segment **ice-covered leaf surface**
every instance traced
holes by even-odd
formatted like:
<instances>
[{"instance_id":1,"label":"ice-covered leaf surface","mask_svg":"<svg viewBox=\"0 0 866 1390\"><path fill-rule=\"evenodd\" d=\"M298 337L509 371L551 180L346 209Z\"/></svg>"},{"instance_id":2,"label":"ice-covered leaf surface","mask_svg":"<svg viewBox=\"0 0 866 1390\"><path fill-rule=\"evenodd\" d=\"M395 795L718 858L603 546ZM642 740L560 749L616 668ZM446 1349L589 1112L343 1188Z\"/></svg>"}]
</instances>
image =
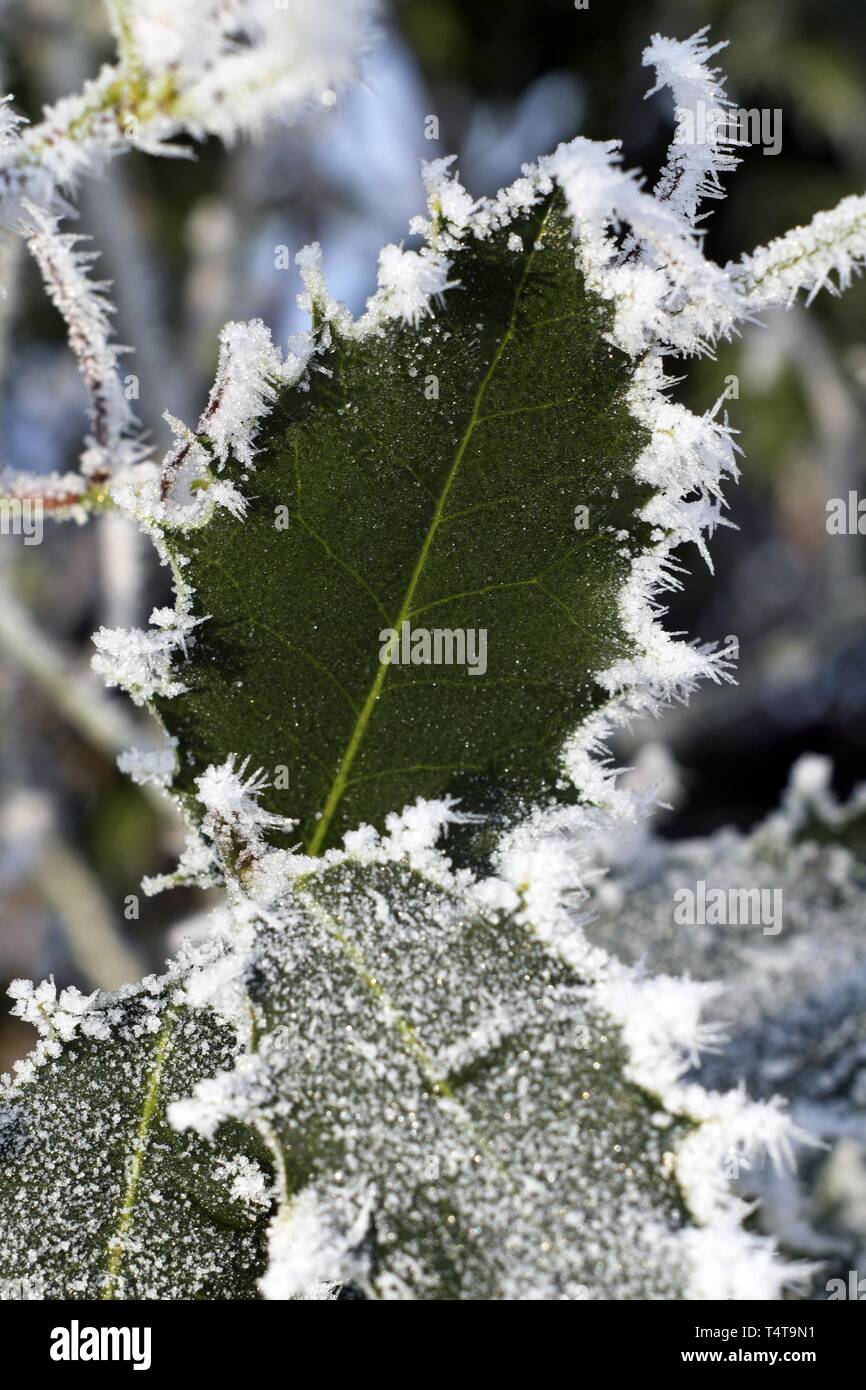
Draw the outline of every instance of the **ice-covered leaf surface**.
<instances>
[{"instance_id":1,"label":"ice-covered leaf surface","mask_svg":"<svg viewBox=\"0 0 866 1390\"><path fill-rule=\"evenodd\" d=\"M729 1024L737 1041L735 1062L708 1059L706 1066L716 1070L733 1066L764 1089L780 1085L786 1078L771 1038L791 1051L791 1076L808 1060L802 1055L796 1063L796 1033L788 1025L799 1012L814 1011L832 982L853 981L866 967L863 909L866 902L866 868L845 841L861 839L863 806L836 807L827 794L828 766L816 758L798 763L783 808L749 835L728 828L708 838L668 842L639 831L629 837L603 838L595 851L598 864L611 872L595 884L592 904L599 914L587 927L588 935L621 958L659 972L685 974L697 979L720 979L733 986L729 998L722 994L713 1011ZM730 893L753 893L751 904L738 911L741 921L731 921ZM685 893L708 904L695 921L687 919ZM714 890L726 896L717 914L712 907ZM779 1028L767 1030L766 1023L778 1019Z\"/></svg>"},{"instance_id":2,"label":"ice-covered leaf surface","mask_svg":"<svg viewBox=\"0 0 866 1390\"><path fill-rule=\"evenodd\" d=\"M353 1277L379 1296L426 1298L577 1298L590 1288L596 1297L676 1296L683 1288L660 1252L684 1216L670 1152L684 1126L625 1078L626 1052L613 1021L594 1006L588 985L546 951L530 931L505 917L483 919L405 869L329 869L298 883L298 896L283 897L258 938L253 996L265 1026L253 1078L261 1099L256 1112L271 1123L285 1161L288 1187L304 1194L283 1213L271 1239L278 1249L268 1277L278 1293L290 1295L295 1233L313 1210L323 1230L320 1278ZM279 1245L292 1251L288 1268L281 1266ZM329 1238L341 1257L330 1267Z\"/></svg>"},{"instance_id":3,"label":"ice-covered leaf surface","mask_svg":"<svg viewBox=\"0 0 866 1390\"><path fill-rule=\"evenodd\" d=\"M179 1134L166 1123L166 1108L172 1100L188 1094L197 1081L229 1064L237 1048L235 1031L206 1010L193 1010L181 1002L182 972L176 968L166 977L111 995L82 996L69 989L58 998L52 984L14 986L18 1014L37 1025L42 1035L35 1052L0 1089L0 1281L5 1297L65 1299L208 1299L257 1297L256 1276L263 1266L263 1239L271 1197L267 1154L248 1131L226 1126L211 1145L190 1133Z\"/></svg>"},{"instance_id":4,"label":"ice-covered leaf surface","mask_svg":"<svg viewBox=\"0 0 866 1390\"><path fill-rule=\"evenodd\" d=\"M740 1152L785 1133L782 1118L741 1113L739 1100L677 1087L689 1052L699 1041L700 989L667 981L650 1001L631 974L592 949L558 906L556 855L533 866L531 852L518 851L505 876L480 880L453 870L432 844L449 819L448 806L427 804L390 821L388 838L360 831L322 860L263 848L230 888L236 925L224 967L195 991L200 1003L234 1012L241 989L255 1017L250 1044L224 1075L204 1081L170 1109L171 1123L209 1135L228 1118L253 1125L271 1149L281 1200L269 1230L270 1265L260 1287L267 1298L308 1298L318 1286L350 1282L371 1297L393 1299L526 1299L746 1297L750 1288L778 1289L780 1277L768 1248L753 1247L738 1225L742 1212L726 1198L719 1158L726 1143ZM727 1246L731 1268L710 1277L698 1273L698 1251Z\"/></svg>"},{"instance_id":5,"label":"ice-covered leaf surface","mask_svg":"<svg viewBox=\"0 0 866 1390\"><path fill-rule=\"evenodd\" d=\"M414 301L361 336L336 315L302 385L283 386L255 441L254 473L234 455L224 473L249 499L244 518L221 510L200 530L169 534L168 546L193 594L195 612L206 617L180 673L187 692L158 705L166 725L184 748L178 786L189 791L194 775L236 751L267 770L287 769L267 796L270 809L298 818L304 842L316 852L362 821L382 826L385 814L420 795L460 794L476 809L554 794L564 739L606 695L592 675L633 654L616 602L646 528L635 514L650 492L634 478L634 461L649 435L628 410L629 360L603 338L611 313L584 285L561 195L555 192L503 226L456 249L447 272L454 287L435 316L415 318ZM382 661L389 629L398 635L395 659ZM408 295L417 266L398 289Z\"/></svg>"}]
</instances>

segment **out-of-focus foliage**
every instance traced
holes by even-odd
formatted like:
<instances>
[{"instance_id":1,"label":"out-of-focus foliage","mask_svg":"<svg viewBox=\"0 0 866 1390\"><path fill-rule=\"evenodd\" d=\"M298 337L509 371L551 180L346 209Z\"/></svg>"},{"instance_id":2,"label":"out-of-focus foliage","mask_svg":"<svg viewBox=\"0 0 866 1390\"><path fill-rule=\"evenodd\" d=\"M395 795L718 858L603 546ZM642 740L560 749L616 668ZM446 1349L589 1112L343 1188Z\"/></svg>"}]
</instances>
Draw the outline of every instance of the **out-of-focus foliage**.
<instances>
[{"instance_id":1,"label":"out-of-focus foliage","mask_svg":"<svg viewBox=\"0 0 866 1390\"><path fill-rule=\"evenodd\" d=\"M818 1261L812 1282L812 1295L821 1297L827 1279L862 1265L866 1244L866 887L864 794L840 806L829 791L830 766L824 759L802 758L795 768L782 807L748 835L726 828L707 837L665 842L643 827L630 836L602 837L595 851L595 865L604 872L594 885L590 939L652 976L672 972L722 986L706 1010L707 1026L717 1032L717 1041L693 1073L702 1083L721 1088L744 1085L752 1099L785 1098L800 1135L796 1162L773 1169L765 1163L730 1163L729 1173L747 1198L760 1200L754 1223L774 1236L787 1253ZM741 914L730 893L760 894L760 914ZM699 894L706 911L697 911Z\"/></svg>"}]
</instances>

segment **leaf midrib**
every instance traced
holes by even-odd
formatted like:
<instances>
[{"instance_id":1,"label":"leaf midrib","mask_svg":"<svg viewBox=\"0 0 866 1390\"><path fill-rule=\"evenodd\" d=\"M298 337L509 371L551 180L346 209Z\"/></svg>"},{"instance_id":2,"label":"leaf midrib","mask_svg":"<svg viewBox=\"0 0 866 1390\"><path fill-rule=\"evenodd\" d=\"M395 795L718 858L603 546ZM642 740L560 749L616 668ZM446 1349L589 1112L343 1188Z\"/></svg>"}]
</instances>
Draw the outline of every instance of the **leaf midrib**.
<instances>
[{"instance_id":1,"label":"leaf midrib","mask_svg":"<svg viewBox=\"0 0 866 1390\"><path fill-rule=\"evenodd\" d=\"M379 981L359 946L350 940L337 917L315 894L308 885L312 875L298 879L298 896L306 905L311 914L340 946L348 962L381 1010L381 1016L387 1030L392 1033L401 1049L418 1067L435 1103L449 1102L449 1116L456 1125L464 1129L479 1150L516 1194L520 1187L506 1164L461 1103L446 1076L439 1075L423 1040L402 1009Z\"/></svg>"},{"instance_id":2,"label":"leaf midrib","mask_svg":"<svg viewBox=\"0 0 866 1390\"><path fill-rule=\"evenodd\" d=\"M439 526L443 519L446 502L479 420L480 408L490 381L514 332L519 305L536 253L537 243L542 237L553 203L546 210L533 239L533 243L515 292L509 322L475 395L469 420L459 443L439 496L397 617L389 626L397 632L411 610L415 594ZM307 854L316 855L321 852L349 779L350 772L365 737L372 715L390 669L390 663L380 662L373 682L359 714L314 832L307 844Z\"/></svg>"},{"instance_id":3,"label":"leaf midrib","mask_svg":"<svg viewBox=\"0 0 866 1390\"><path fill-rule=\"evenodd\" d=\"M176 1015L174 1008L168 1007L157 1037L152 1063L147 1075L140 1117L134 1140L132 1158L127 1176L122 1200L115 1228L107 1243L106 1282L101 1296L103 1300L115 1300L121 1265L125 1251L125 1239L132 1224L151 1127L157 1112L162 1075L171 1042Z\"/></svg>"}]
</instances>

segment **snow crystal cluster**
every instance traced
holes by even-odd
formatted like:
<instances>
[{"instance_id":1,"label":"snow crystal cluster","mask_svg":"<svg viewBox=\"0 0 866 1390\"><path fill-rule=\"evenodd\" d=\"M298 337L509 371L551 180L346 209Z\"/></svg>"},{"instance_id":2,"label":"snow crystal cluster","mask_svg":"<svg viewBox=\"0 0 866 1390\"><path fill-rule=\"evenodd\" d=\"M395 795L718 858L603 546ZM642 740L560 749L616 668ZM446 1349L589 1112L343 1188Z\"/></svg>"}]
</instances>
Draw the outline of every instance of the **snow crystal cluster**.
<instances>
[{"instance_id":1,"label":"snow crystal cluster","mask_svg":"<svg viewBox=\"0 0 866 1390\"><path fill-rule=\"evenodd\" d=\"M117 762L119 770L128 776L139 786L168 787L173 778L177 762L177 740L167 737L161 746L151 749L142 750L137 748L128 749L118 755Z\"/></svg>"},{"instance_id":2,"label":"snow crystal cluster","mask_svg":"<svg viewBox=\"0 0 866 1390\"><path fill-rule=\"evenodd\" d=\"M173 609L153 609L150 619L152 626L148 631L100 628L92 637L98 653L92 658L93 669L101 675L108 685L121 687L129 693L137 705L142 705L156 697L171 698L184 692L186 687L173 670L172 663L176 653L186 655L188 643L193 640L192 634L203 620L185 615Z\"/></svg>"},{"instance_id":3,"label":"snow crystal cluster","mask_svg":"<svg viewBox=\"0 0 866 1390\"><path fill-rule=\"evenodd\" d=\"M231 756L223 766L209 768L196 781L198 797L204 810L202 831L218 843L228 835L254 852L263 845L263 832L267 829L290 829L296 823L285 817L268 812L259 805L257 799L269 785L268 779L261 769L246 776L249 759L244 759L237 767L235 757Z\"/></svg>"},{"instance_id":4,"label":"snow crystal cluster","mask_svg":"<svg viewBox=\"0 0 866 1390\"><path fill-rule=\"evenodd\" d=\"M32 1053L15 1063L16 1081L20 1084L31 1081L50 1060L62 1057L65 1046L80 1038L103 1042L109 1041L124 1015L122 995L114 996L97 991L85 996L74 987L68 987L59 993L52 978L35 985L28 980L18 979L10 984L8 992L14 1003L12 1014L35 1028L40 1040ZM141 1004L136 1026L138 1036L150 1036L158 1030L162 1001L163 983L153 978L141 987Z\"/></svg>"},{"instance_id":5,"label":"snow crystal cluster","mask_svg":"<svg viewBox=\"0 0 866 1390\"><path fill-rule=\"evenodd\" d=\"M644 64L655 68L657 80L647 97L667 87L673 95L676 125L668 162L654 191L657 200L668 205L691 226L698 221L698 210L703 199L725 197L719 176L734 169L738 161L733 149L737 142L728 132L725 114L731 106L719 71L708 66L708 61L727 46L726 41L710 46L705 42L708 29L704 28L686 41L673 40L656 34L642 56Z\"/></svg>"}]
</instances>

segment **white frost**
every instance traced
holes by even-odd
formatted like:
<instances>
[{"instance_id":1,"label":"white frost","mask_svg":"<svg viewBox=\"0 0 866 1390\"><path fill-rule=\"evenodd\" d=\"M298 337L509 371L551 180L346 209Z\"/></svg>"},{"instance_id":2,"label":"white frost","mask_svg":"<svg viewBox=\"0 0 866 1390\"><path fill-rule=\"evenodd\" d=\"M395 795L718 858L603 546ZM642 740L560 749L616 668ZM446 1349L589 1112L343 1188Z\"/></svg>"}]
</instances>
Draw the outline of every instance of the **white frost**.
<instances>
[{"instance_id":1,"label":"white frost","mask_svg":"<svg viewBox=\"0 0 866 1390\"><path fill-rule=\"evenodd\" d=\"M732 104L727 98L719 70L708 67L708 61L727 45L724 41L708 47L706 40L708 29L704 28L683 42L656 34L642 56L644 65L655 67L657 82L646 96L652 96L664 87L669 87L674 97L676 126L667 164L655 189L656 199L667 203L691 225L695 223L702 199L724 197L719 175L735 168L738 161L731 148L737 143L727 132L725 117Z\"/></svg>"},{"instance_id":2,"label":"white frost","mask_svg":"<svg viewBox=\"0 0 866 1390\"><path fill-rule=\"evenodd\" d=\"M743 286L748 307L753 311L775 306L790 307L800 290L806 291L806 302L810 303L822 289L835 294L849 287L855 275L861 272L866 261L866 195L852 195L845 198L832 210L819 212L807 226L795 228L728 267L730 275Z\"/></svg>"},{"instance_id":3,"label":"white frost","mask_svg":"<svg viewBox=\"0 0 866 1390\"><path fill-rule=\"evenodd\" d=\"M351 1261L353 1250L363 1239L371 1206L370 1198L359 1202L357 1215L347 1231L336 1224L333 1200L326 1204L314 1189L306 1189L273 1218L269 1231L269 1261L267 1270L259 1284L265 1300L310 1299L332 1276L332 1283L351 1276L351 1263L361 1266L359 1260Z\"/></svg>"},{"instance_id":4,"label":"white frost","mask_svg":"<svg viewBox=\"0 0 866 1390\"><path fill-rule=\"evenodd\" d=\"M137 705L142 705L156 696L171 698L186 691L186 686L179 678L173 664L178 653L185 657L195 628L205 621L167 608L152 610L150 621L153 626L149 630L100 628L92 639L98 651L92 660L93 669L111 686L118 686L126 690Z\"/></svg>"}]
</instances>

